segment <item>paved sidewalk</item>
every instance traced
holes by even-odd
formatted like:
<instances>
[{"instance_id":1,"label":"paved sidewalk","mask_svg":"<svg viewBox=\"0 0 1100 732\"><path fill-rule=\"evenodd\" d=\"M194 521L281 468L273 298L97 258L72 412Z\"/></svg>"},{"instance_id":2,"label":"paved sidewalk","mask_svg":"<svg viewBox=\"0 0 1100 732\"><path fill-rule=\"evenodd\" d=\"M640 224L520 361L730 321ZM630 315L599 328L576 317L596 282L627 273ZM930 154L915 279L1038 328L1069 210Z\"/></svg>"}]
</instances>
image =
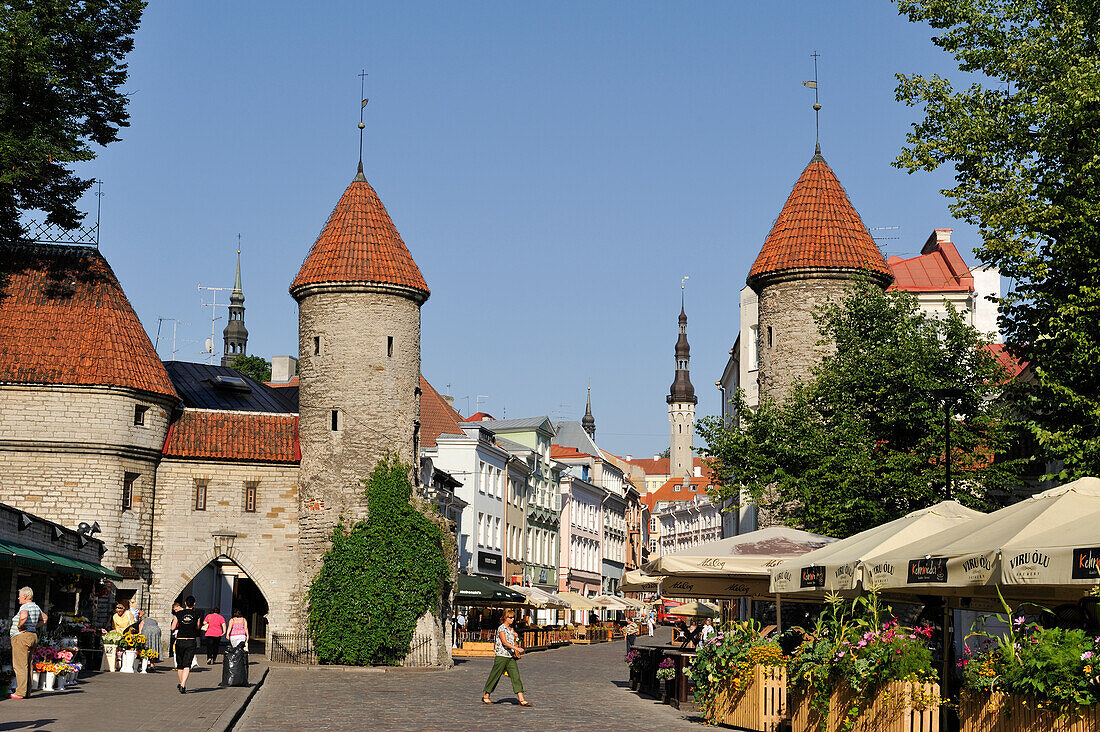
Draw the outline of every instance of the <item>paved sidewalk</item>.
<instances>
[{"instance_id":1,"label":"paved sidewalk","mask_svg":"<svg viewBox=\"0 0 1100 732\"><path fill-rule=\"evenodd\" d=\"M423 730L457 732L463 730L514 732L518 729L617 732L651 730L705 732L705 727L673 708L629 691L624 641L570 647L531 653L519 662L531 709L518 707L507 678L502 678L493 697L499 703L487 707L480 702L482 688L493 660L468 658L449 671L395 671L364 673L274 666L263 686L250 703L234 731L345 730ZM668 630L664 628L654 640L667 642Z\"/></svg>"},{"instance_id":2,"label":"paved sidewalk","mask_svg":"<svg viewBox=\"0 0 1100 732\"><path fill-rule=\"evenodd\" d=\"M192 670L186 695L179 694L176 687L177 676L170 662L158 665L156 672L145 675L101 672L81 679L80 683L62 692L35 692L27 699L20 701L3 698L0 702L0 730L38 730L88 732L107 729L134 732L186 729L190 732L227 730L233 718L241 709L254 689L250 687L219 688L222 672L220 658L217 666L202 665ZM250 659L249 679L254 686L262 678L267 666L264 656L252 655Z\"/></svg>"}]
</instances>

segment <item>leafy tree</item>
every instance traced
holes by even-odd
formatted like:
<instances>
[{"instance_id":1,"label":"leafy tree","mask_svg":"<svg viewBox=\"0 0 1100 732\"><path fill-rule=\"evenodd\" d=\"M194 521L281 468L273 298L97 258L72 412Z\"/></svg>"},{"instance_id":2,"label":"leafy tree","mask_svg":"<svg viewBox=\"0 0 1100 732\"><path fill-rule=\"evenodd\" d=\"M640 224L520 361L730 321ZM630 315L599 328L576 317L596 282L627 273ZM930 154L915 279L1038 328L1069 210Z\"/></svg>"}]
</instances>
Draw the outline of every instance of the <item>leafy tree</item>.
<instances>
[{"instance_id":1,"label":"leafy tree","mask_svg":"<svg viewBox=\"0 0 1100 732\"><path fill-rule=\"evenodd\" d=\"M146 3L139 0L14 0L0 4L0 241L16 241L25 235L18 218L24 210L45 210L49 222L72 229L84 218L74 205L93 181L79 178L65 166L95 158L91 144L103 146L118 139L118 128L128 126L127 96L119 90L129 75L123 59L133 48L133 37Z\"/></svg>"},{"instance_id":2,"label":"leafy tree","mask_svg":"<svg viewBox=\"0 0 1100 732\"><path fill-rule=\"evenodd\" d=\"M365 483L369 517L348 530L340 524L333 534L333 546L324 556L321 569L309 588L309 627L320 662L330 664L363 665L396 665L407 655L417 620L425 613L437 611L444 583L450 571L443 549L444 536L441 529L409 503L412 490L409 466L390 456L379 463Z\"/></svg>"},{"instance_id":3,"label":"leafy tree","mask_svg":"<svg viewBox=\"0 0 1100 732\"><path fill-rule=\"evenodd\" d=\"M886 291L863 281L840 303L831 304L816 316L823 341L837 344L835 352L825 357L805 383L798 383L783 403L764 398L756 409L747 408L742 391L734 397L741 427L724 428L720 416L703 419L699 430L707 444L702 451L721 480L719 491L723 498L737 496L742 485L761 507L792 525L843 538L944 499L944 410L931 390L944 387L957 387L964 395L953 407L952 436L953 497L979 509L1012 482L1014 464L989 459L1011 438L1005 419L1006 409L996 397L1006 374L984 338L951 309L943 320L922 314L912 294Z\"/></svg>"},{"instance_id":4,"label":"leafy tree","mask_svg":"<svg viewBox=\"0 0 1100 732\"><path fill-rule=\"evenodd\" d=\"M265 383L270 381L272 371L270 362L258 356L239 355L230 363L231 367L240 373L253 379L258 382Z\"/></svg>"},{"instance_id":5,"label":"leafy tree","mask_svg":"<svg viewBox=\"0 0 1100 732\"><path fill-rule=\"evenodd\" d=\"M1100 4L1092 0L897 0L900 12L941 32L931 41L957 59L961 71L978 75L960 90L940 76L898 75L897 100L923 109L924 119L914 125L895 165L913 172L954 165L956 187L944 191L956 216L978 226L983 240L977 255L1016 283L1001 303L1002 327L1012 351L1032 364L1036 382L1017 392L1021 411L1031 416L1030 428L1047 457L1064 465L1056 477L1064 479L1100 473L1100 274L1100 52Z\"/></svg>"}]
</instances>

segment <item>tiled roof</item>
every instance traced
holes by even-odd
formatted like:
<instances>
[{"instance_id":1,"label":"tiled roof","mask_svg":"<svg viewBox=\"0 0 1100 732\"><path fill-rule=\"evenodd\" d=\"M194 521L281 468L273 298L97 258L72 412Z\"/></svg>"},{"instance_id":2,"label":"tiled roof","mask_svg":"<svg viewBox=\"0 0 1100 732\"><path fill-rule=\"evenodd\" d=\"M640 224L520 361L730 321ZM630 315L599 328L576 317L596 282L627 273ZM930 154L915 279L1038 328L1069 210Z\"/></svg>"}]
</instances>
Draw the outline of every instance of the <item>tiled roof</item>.
<instances>
[{"instance_id":1,"label":"tiled roof","mask_svg":"<svg viewBox=\"0 0 1100 732\"><path fill-rule=\"evenodd\" d=\"M690 477L685 485L685 478L670 478L657 490L642 496L642 500L652 512L658 502L690 501L701 495L706 496L706 489L713 483L710 477Z\"/></svg>"},{"instance_id":2,"label":"tiled roof","mask_svg":"<svg viewBox=\"0 0 1100 732\"><path fill-rule=\"evenodd\" d=\"M297 296L297 291L308 285L338 283L374 283L395 285L416 290L425 298L430 294L427 284L375 191L366 180L361 170L344 192L290 287L291 294Z\"/></svg>"},{"instance_id":3,"label":"tiled roof","mask_svg":"<svg viewBox=\"0 0 1100 732\"><path fill-rule=\"evenodd\" d=\"M1028 367L1028 362L1019 359L1007 351L1005 344L1001 343L990 343L986 347L997 359L1006 372L1006 383L1015 379Z\"/></svg>"},{"instance_id":4,"label":"tiled roof","mask_svg":"<svg viewBox=\"0 0 1100 732\"><path fill-rule=\"evenodd\" d=\"M892 275L882 256L836 176L820 155L815 155L799 178L778 217L748 275L749 286L768 275L802 269L866 270L887 279Z\"/></svg>"},{"instance_id":5,"label":"tiled roof","mask_svg":"<svg viewBox=\"0 0 1100 732\"><path fill-rule=\"evenodd\" d=\"M494 420L491 414L483 412L478 412L463 419L463 421L470 422L490 421Z\"/></svg>"},{"instance_id":6,"label":"tiled roof","mask_svg":"<svg viewBox=\"0 0 1100 732\"><path fill-rule=\"evenodd\" d=\"M554 459L568 459L589 458L594 457L575 448L553 444L550 445L550 456Z\"/></svg>"},{"instance_id":7,"label":"tiled roof","mask_svg":"<svg viewBox=\"0 0 1100 732\"><path fill-rule=\"evenodd\" d=\"M0 257L8 274L6 284L0 285L0 382L28 384L91 385L125 387L174 398L178 396L152 344L107 261L97 249L86 247L29 245L23 246L0 245Z\"/></svg>"},{"instance_id":8,"label":"tiled roof","mask_svg":"<svg viewBox=\"0 0 1100 732\"><path fill-rule=\"evenodd\" d=\"M169 427L163 450L165 457L200 459L278 462L299 462L301 458L299 443L297 416L254 412L250 413L185 409L181 417Z\"/></svg>"},{"instance_id":9,"label":"tiled roof","mask_svg":"<svg viewBox=\"0 0 1100 732\"><path fill-rule=\"evenodd\" d=\"M648 475L670 475L670 458L658 458L654 459L644 458L632 458L628 460L623 458L623 462L639 467ZM704 476L709 475L709 469L703 459L699 457L693 457L693 468L700 468Z\"/></svg>"},{"instance_id":10,"label":"tiled roof","mask_svg":"<svg viewBox=\"0 0 1100 732\"><path fill-rule=\"evenodd\" d=\"M421 424L420 440L423 447L436 447L438 437L442 434L457 435L461 436L463 432L460 426L461 417L421 374L420 378L421 394L420 416Z\"/></svg>"},{"instance_id":11,"label":"tiled roof","mask_svg":"<svg viewBox=\"0 0 1100 732\"><path fill-rule=\"evenodd\" d=\"M274 388L278 388L299 387L299 376L296 375L286 382L267 382L267 386Z\"/></svg>"},{"instance_id":12,"label":"tiled roof","mask_svg":"<svg viewBox=\"0 0 1100 732\"><path fill-rule=\"evenodd\" d=\"M974 278L955 246L950 240L950 229L935 231L918 256L906 259L896 256L889 257L888 265L896 278L892 289L912 291L949 292L974 292Z\"/></svg>"}]
</instances>

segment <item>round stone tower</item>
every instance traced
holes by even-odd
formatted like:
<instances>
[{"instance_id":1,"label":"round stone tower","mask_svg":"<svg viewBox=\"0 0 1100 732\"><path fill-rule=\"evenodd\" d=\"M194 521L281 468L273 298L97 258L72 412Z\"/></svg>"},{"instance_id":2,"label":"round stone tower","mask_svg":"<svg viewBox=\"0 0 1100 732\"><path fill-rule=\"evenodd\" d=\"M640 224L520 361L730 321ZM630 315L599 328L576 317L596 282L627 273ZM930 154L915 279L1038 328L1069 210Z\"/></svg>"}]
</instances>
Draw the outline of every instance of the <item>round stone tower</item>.
<instances>
[{"instance_id":1,"label":"round stone tower","mask_svg":"<svg viewBox=\"0 0 1100 732\"><path fill-rule=\"evenodd\" d=\"M420 307L430 294L423 277L373 187L366 181L361 162L357 173L339 201L289 289L299 306L299 437L301 456L299 477L301 572L304 590L315 575L337 520L349 525L367 516L362 479L367 478L381 458L390 453L415 467L419 450Z\"/></svg>"},{"instance_id":2,"label":"round stone tower","mask_svg":"<svg viewBox=\"0 0 1100 732\"><path fill-rule=\"evenodd\" d=\"M819 345L820 336L814 314L825 302L841 300L858 277L865 277L885 288L894 280L891 271L838 180L818 149L796 183L748 275L747 284L757 293L759 301L758 332L758 381L760 398L770 397L780 402L788 395L794 382L808 378L810 371L828 351L829 345Z\"/></svg>"}]
</instances>

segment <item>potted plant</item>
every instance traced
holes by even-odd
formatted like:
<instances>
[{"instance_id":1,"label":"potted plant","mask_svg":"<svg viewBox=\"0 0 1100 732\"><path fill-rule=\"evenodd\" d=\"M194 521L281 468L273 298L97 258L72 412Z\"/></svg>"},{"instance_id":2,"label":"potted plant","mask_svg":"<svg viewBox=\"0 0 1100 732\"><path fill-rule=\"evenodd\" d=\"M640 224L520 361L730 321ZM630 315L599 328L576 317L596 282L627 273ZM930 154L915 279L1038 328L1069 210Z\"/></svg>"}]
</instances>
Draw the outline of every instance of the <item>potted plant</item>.
<instances>
[{"instance_id":1,"label":"potted plant","mask_svg":"<svg viewBox=\"0 0 1100 732\"><path fill-rule=\"evenodd\" d=\"M624 660L628 665L629 671L629 680L631 691L637 691L639 686L639 674L641 667L641 652L634 648L626 653Z\"/></svg>"},{"instance_id":2,"label":"potted plant","mask_svg":"<svg viewBox=\"0 0 1100 732\"><path fill-rule=\"evenodd\" d=\"M664 657L659 664L655 674L661 686L661 698L663 703L669 703L671 695L670 682L676 677L672 658Z\"/></svg>"},{"instance_id":3,"label":"potted plant","mask_svg":"<svg viewBox=\"0 0 1100 732\"><path fill-rule=\"evenodd\" d=\"M959 701L959 716L962 732L1067 732L1071 730L1100 728L1100 638L1081 630L1045 628L1028 620L1019 607L1014 615L1002 598L1005 614L994 616L1008 627L1003 635L994 635L985 631L973 632L966 637L964 658L957 662L963 686Z\"/></svg>"},{"instance_id":4,"label":"potted plant","mask_svg":"<svg viewBox=\"0 0 1100 732\"><path fill-rule=\"evenodd\" d=\"M125 673L134 673L138 654L143 649L146 642L145 636L132 633L124 633L119 645L123 652L121 671Z\"/></svg>"},{"instance_id":5,"label":"potted plant","mask_svg":"<svg viewBox=\"0 0 1100 732\"><path fill-rule=\"evenodd\" d=\"M694 698L701 714L707 722L769 732L777 730L785 711L787 658L778 644L762 637L759 623L751 621L728 625L696 649L696 657L691 668L691 676L694 682Z\"/></svg>"},{"instance_id":6,"label":"potted plant","mask_svg":"<svg viewBox=\"0 0 1100 732\"><path fill-rule=\"evenodd\" d=\"M103 629L103 645L105 658L110 672L117 672L117 658L116 653L123 636L122 631L108 631Z\"/></svg>"},{"instance_id":7,"label":"potted plant","mask_svg":"<svg viewBox=\"0 0 1100 732\"><path fill-rule=\"evenodd\" d=\"M877 594L872 592L869 596L857 598L850 604L836 596L831 596L813 631L791 656L788 666L792 695L793 729L823 732L877 732L882 729L903 732L919 729L933 729L941 701L930 649L931 627L908 628L900 626L887 607L880 607Z\"/></svg>"}]
</instances>

